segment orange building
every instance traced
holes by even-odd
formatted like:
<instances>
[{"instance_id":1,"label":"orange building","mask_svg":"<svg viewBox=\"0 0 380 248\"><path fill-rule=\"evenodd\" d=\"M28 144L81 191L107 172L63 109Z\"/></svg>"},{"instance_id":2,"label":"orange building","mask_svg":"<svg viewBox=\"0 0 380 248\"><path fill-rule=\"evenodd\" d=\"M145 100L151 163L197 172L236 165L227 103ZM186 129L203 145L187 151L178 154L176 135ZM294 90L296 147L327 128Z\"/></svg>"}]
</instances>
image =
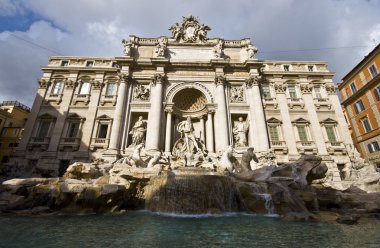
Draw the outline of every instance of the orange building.
<instances>
[{"instance_id":1,"label":"orange building","mask_svg":"<svg viewBox=\"0 0 380 248\"><path fill-rule=\"evenodd\" d=\"M351 133L355 146L362 156L366 160L380 168L380 43L375 49L370 52L367 56L346 75L338 86L339 91L346 116L352 131Z\"/></svg>"}]
</instances>

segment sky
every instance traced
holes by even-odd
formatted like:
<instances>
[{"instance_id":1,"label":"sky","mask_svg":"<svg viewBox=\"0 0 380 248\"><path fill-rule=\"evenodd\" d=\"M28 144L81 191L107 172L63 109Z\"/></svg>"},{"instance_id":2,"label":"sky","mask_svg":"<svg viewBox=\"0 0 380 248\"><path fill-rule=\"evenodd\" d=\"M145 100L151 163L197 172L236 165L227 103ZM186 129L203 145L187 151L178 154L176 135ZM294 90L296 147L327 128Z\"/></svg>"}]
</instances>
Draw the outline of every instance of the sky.
<instances>
[{"instance_id":1,"label":"sky","mask_svg":"<svg viewBox=\"0 0 380 248\"><path fill-rule=\"evenodd\" d=\"M181 21L183 16L191 14L199 17L200 22L212 28L208 33L209 38L218 37L226 39L236 39L249 38L258 49L258 59L286 60L315 60L328 62L330 71L336 72L333 82L337 83L380 42L380 0L207 0L64 0L0 0L0 102L13 99L32 107L39 80L42 75L41 67L47 64L49 56L61 55L70 56L92 56L113 57L122 56L123 52L122 40L134 35L141 37L158 37L162 35L170 36L169 26Z\"/></svg>"}]
</instances>

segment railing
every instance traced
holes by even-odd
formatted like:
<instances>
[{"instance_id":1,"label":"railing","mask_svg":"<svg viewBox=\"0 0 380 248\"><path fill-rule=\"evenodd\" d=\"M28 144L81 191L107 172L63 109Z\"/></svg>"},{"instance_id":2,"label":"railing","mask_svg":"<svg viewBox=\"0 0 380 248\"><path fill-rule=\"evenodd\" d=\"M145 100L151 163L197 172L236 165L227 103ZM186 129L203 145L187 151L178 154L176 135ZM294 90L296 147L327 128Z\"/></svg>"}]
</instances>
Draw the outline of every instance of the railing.
<instances>
[{"instance_id":1,"label":"railing","mask_svg":"<svg viewBox=\"0 0 380 248\"><path fill-rule=\"evenodd\" d=\"M315 142L314 144L314 141L297 141L297 143L296 141L297 145L308 147L314 146Z\"/></svg>"},{"instance_id":2,"label":"railing","mask_svg":"<svg viewBox=\"0 0 380 248\"><path fill-rule=\"evenodd\" d=\"M32 137L31 142L34 143L40 143L45 144L50 142L50 137Z\"/></svg>"},{"instance_id":3,"label":"railing","mask_svg":"<svg viewBox=\"0 0 380 248\"><path fill-rule=\"evenodd\" d=\"M326 102L330 99L326 98L316 98L314 99L318 102Z\"/></svg>"},{"instance_id":4,"label":"railing","mask_svg":"<svg viewBox=\"0 0 380 248\"><path fill-rule=\"evenodd\" d=\"M65 137L67 138L62 138L61 141L61 143L75 143L75 144L79 142L80 138Z\"/></svg>"},{"instance_id":5,"label":"railing","mask_svg":"<svg viewBox=\"0 0 380 248\"><path fill-rule=\"evenodd\" d=\"M2 101L4 102L0 103L0 106L13 106L18 107L28 112L32 111L31 110L29 107L17 101Z\"/></svg>"},{"instance_id":6,"label":"railing","mask_svg":"<svg viewBox=\"0 0 380 248\"><path fill-rule=\"evenodd\" d=\"M275 146L280 147L286 146L286 142L284 141L271 141L271 146Z\"/></svg>"},{"instance_id":7,"label":"railing","mask_svg":"<svg viewBox=\"0 0 380 248\"><path fill-rule=\"evenodd\" d=\"M101 138L93 138L92 141L93 143L98 144L108 144L109 139Z\"/></svg>"}]
</instances>

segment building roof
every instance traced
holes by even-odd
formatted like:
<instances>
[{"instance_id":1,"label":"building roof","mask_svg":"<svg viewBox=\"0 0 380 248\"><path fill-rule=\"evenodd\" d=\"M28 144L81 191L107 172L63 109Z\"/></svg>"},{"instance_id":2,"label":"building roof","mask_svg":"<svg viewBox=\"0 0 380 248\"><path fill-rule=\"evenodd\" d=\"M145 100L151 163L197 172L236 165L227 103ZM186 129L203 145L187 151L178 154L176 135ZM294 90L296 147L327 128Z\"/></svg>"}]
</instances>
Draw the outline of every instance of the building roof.
<instances>
[{"instance_id":1,"label":"building roof","mask_svg":"<svg viewBox=\"0 0 380 248\"><path fill-rule=\"evenodd\" d=\"M17 107L25 111L29 112L32 110L29 107L17 101L2 101L4 102L0 103L0 107L3 106L12 106Z\"/></svg>"}]
</instances>

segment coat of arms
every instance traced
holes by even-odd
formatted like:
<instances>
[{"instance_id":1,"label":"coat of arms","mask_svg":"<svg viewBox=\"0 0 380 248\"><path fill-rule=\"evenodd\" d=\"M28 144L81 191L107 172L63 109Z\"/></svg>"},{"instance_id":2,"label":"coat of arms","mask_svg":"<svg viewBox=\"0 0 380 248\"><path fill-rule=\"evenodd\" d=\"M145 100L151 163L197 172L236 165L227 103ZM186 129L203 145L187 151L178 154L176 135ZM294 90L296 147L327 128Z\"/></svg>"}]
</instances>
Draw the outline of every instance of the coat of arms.
<instances>
[{"instance_id":1,"label":"coat of arms","mask_svg":"<svg viewBox=\"0 0 380 248\"><path fill-rule=\"evenodd\" d=\"M169 29L172 33L172 38L179 42L193 43L196 42L206 42L207 40L207 31L211 31L211 28L203 24L199 24L198 18L191 15L188 16L183 18L181 25L177 23L169 28Z\"/></svg>"}]
</instances>

